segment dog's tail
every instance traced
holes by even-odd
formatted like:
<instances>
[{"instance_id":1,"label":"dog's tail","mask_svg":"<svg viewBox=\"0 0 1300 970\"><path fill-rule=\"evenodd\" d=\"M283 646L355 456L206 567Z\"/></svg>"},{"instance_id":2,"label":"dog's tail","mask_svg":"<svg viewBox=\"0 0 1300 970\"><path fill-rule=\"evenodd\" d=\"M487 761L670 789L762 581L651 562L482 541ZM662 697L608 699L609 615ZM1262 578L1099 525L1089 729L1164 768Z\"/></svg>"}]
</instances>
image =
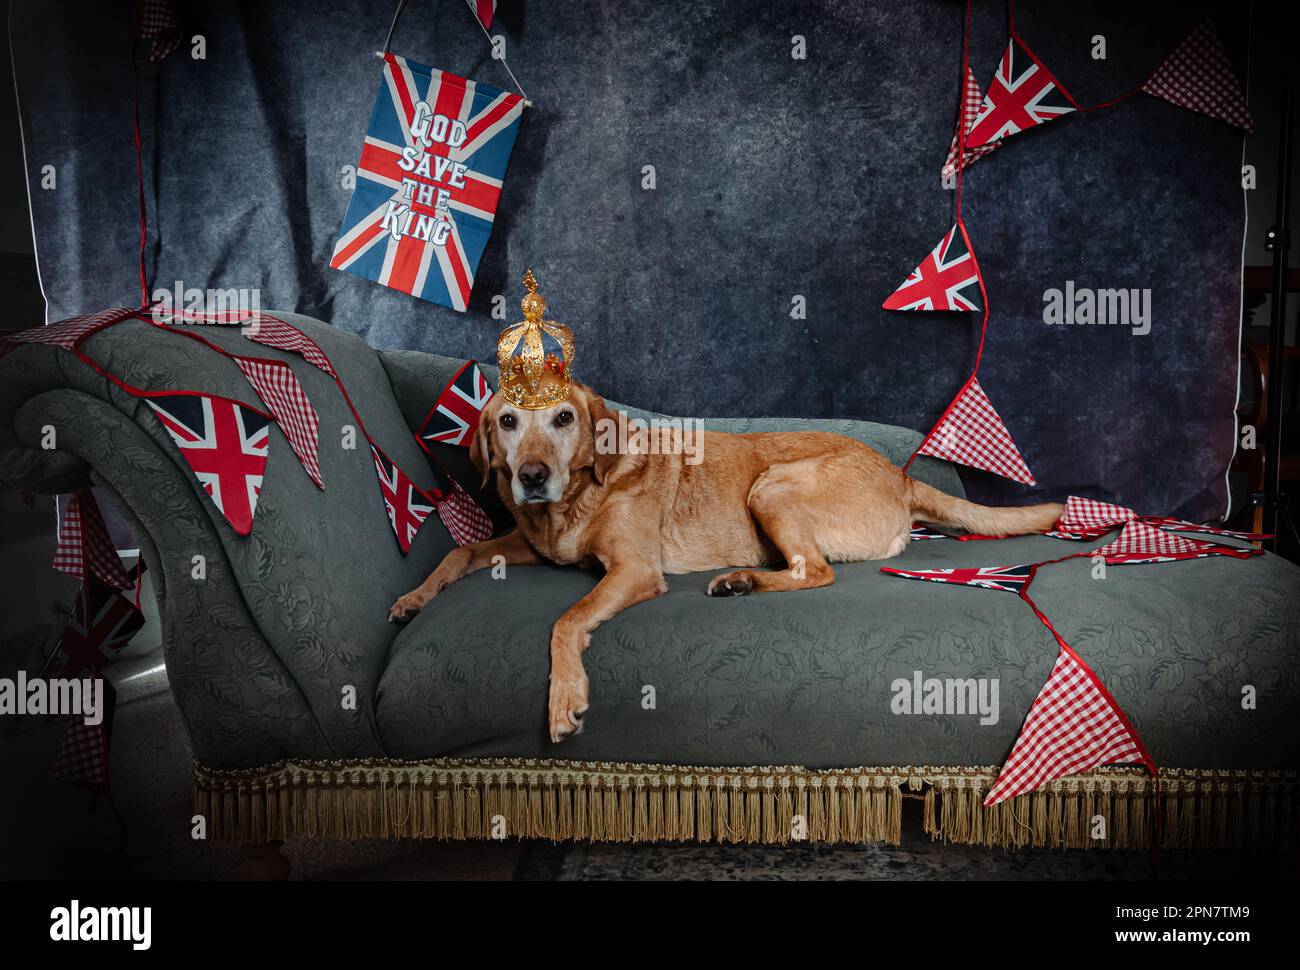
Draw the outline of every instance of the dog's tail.
<instances>
[{"instance_id":1,"label":"dog's tail","mask_svg":"<svg viewBox=\"0 0 1300 970\"><path fill-rule=\"evenodd\" d=\"M931 524L959 528L971 533L995 536L1018 535L1049 530L1054 526L1065 509L1060 503L1047 503L1028 506L995 508L976 504L944 493L924 483L909 478L907 482L910 493L909 506L914 519Z\"/></svg>"}]
</instances>

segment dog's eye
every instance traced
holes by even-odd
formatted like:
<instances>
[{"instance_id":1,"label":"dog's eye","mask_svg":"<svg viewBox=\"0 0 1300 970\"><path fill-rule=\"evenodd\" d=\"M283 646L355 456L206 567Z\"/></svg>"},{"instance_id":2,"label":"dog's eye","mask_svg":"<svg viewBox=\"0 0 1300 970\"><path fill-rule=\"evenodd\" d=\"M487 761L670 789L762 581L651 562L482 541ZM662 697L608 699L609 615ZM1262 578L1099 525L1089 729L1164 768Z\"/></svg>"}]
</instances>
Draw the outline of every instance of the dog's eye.
<instances>
[{"instance_id":1,"label":"dog's eye","mask_svg":"<svg viewBox=\"0 0 1300 970\"><path fill-rule=\"evenodd\" d=\"M555 426L560 427L564 427L570 425L574 419L574 413L569 410L565 410L558 413L554 421Z\"/></svg>"},{"instance_id":2,"label":"dog's eye","mask_svg":"<svg viewBox=\"0 0 1300 970\"><path fill-rule=\"evenodd\" d=\"M516 425L516 419L514 415L510 414L503 414L500 418L499 422L501 427L507 429L513 429Z\"/></svg>"}]
</instances>

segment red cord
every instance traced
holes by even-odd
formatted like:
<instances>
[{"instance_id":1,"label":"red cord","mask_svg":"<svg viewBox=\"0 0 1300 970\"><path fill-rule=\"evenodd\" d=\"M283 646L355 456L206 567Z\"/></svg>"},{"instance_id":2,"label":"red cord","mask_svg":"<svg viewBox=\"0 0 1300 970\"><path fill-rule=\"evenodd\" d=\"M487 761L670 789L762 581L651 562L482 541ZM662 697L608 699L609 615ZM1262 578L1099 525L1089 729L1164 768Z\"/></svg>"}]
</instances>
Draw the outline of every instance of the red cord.
<instances>
[{"instance_id":1,"label":"red cord","mask_svg":"<svg viewBox=\"0 0 1300 970\"><path fill-rule=\"evenodd\" d=\"M140 236L139 247L139 271L141 290L141 304L149 304L149 295L145 264L147 228L142 162L142 144L140 124L137 53L140 11L140 2L137 0L136 8L132 23L131 50L132 84L134 124L134 137L137 168L137 180Z\"/></svg>"}]
</instances>

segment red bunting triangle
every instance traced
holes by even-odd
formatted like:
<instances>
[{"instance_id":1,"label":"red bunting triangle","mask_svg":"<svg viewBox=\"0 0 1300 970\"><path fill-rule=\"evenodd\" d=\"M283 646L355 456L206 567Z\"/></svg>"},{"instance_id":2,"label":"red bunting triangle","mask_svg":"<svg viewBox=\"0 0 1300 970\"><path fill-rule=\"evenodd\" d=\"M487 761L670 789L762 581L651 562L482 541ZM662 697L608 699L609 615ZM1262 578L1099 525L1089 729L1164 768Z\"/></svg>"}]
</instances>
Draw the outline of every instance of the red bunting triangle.
<instances>
[{"instance_id":1,"label":"red bunting triangle","mask_svg":"<svg viewBox=\"0 0 1300 970\"><path fill-rule=\"evenodd\" d=\"M982 104L983 98L973 72L968 65L966 69L966 75L962 103L962 118L965 124L968 139ZM950 150L941 172L943 179L949 179L955 175L957 170L956 160L959 148L962 121L959 120L958 127L954 134ZM965 168L975 160L995 150L1000 142L994 142L974 148L967 145L963 154L961 168Z\"/></svg>"},{"instance_id":2,"label":"red bunting triangle","mask_svg":"<svg viewBox=\"0 0 1300 970\"><path fill-rule=\"evenodd\" d=\"M933 456L974 468L988 471L1028 485L1036 485L1036 480L1028 468L1006 428L976 378L972 376L919 448L917 454Z\"/></svg>"},{"instance_id":3,"label":"red bunting triangle","mask_svg":"<svg viewBox=\"0 0 1300 970\"><path fill-rule=\"evenodd\" d=\"M1051 780L1106 764L1141 762L1154 774L1157 767L1125 715L1092 670L1058 637L1060 650L1052 672L1031 707L1014 746L983 803L985 808L1042 786Z\"/></svg>"},{"instance_id":4,"label":"red bunting triangle","mask_svg":"<svg viewBox=\"0 0 1300 970\"><path fill-rule=\"evenodd\" d=\"M939 311L958 311L979 310L980 275L978 267L961 225L957 224L952 227L939 243L912 272L900 287L885 300L882 308L892 310Z\"/></svg>"},{"instance_id":5,"label":"red bunting triangle","mask_svg":"<svg viewBox=\"0 0 1300 970\"><path fill-rule=\"evenodd\" d=\"M494 530L490 519L467 492L458 484L454 484L451 493L435 496L438 515L458 546L464 546L490 538Z\"/></svg>"},{"instance_id":6,"label":"red bunting triangle","mask_svg":"<svg viewBox=\"0 0 1300 970\"><path fill-rule=\"evenodd\" d=\"M84 581L87 568L112 588L120 590L130 588L133 584L123 566L92 492L87 488L71 495L61 523L53 567Z\"/></svg>"},{"instance_id":7,"label":"red bunting triangle","mask_svg":"<svg viewBox=\"0 0 1300 970\"><path fill-rule=\"evenodd\" d=\"M267 408L271 412L306 472L318 488L324 489L318 458L318 433L319 423L317 413L289 366L281 361L255 359L234 356L235 361Z\"/></svg>"},{"instance_id":8,"label":"red bunting triangle","mask_svg":"<svg viewBox=\"0 0 1300 970\"><path fill-rule=\"evenodd\" d=\"M1254 131L1253 122L1230 62L1209 18L1198 25L1165 59L1142 86L1142 91L1177 105L1248 131Z\"/></svg>"},{"instance_id":9,"label":"red bunting triangle","mask_svg":"<svg viewBox=\"0 0 1300 970\"><path fill-rule=\"evenodd\" d=\"M1092 552L1092 556L1102 556L1108 564L1133 564L1163 562L1217 556L1231 556L1237 558L1247 558L1261 551L1253 549L1239 549L1179 536L1141 521L1127 522L1118 538Z\"/></svg>"},{"instance_id":10,"label":"red bunting triangle","mask_svg":"<svg viewBox=\"0 0 1300 970\"><path fill-rule=\"evenodd\" d=\"M945 568L925 570L905 570L889 567L881 567L881 572L904 578L1017 593L1027 588L1033 577L1033 564L1022 565Z\"/></svg>"},{"instance_id":11,"label":"red bunting triangle","mask_svg":"<svg viewBox=\"0 0 1300 970\"><path fill-rule=\"evenodd\" d=\"M1013 36L990 83L987 94L966 140L966 149L970 151L1050 121L1076 109L1076 105L1055 77L1019 39Z\"/></svg>"},{"instance_id":12,"label":"red bunting triangle","mask_svg":"<svg viewBox=\"0 0 1300 970\"><path fill-rule=\"evenodd\" d=\"M401 552L407 554L421 527L434 509L431 498L427 495L391 460L371 444L372 454L377 472L383 500Z\"/></svg>"},{"instance_id":13,"label":"red bunting triangle","mask_svg":"<svg viewBox=\"0 0 1300 970\"><path fill-rule=\"evenodd\" d=\"M259 412L228 399L190 392L153 395L145 399L190 466L201 486L237 533L244 536L250 533L267 463L270 419Z\"/></svg>"},{"instance_id":14,"label":"red bunting triangle","mask_svg":"<svg viewBox=\"0 0 1300 970\"><path fill-rule=\"evenodd\" d=\"M1058 529L1068 532L1086 532L1111 529L1138 518L1134 511L1125 507L1070 495L1067 499L1066 507L1057 524Z\"/></svg>"}]
</instances>

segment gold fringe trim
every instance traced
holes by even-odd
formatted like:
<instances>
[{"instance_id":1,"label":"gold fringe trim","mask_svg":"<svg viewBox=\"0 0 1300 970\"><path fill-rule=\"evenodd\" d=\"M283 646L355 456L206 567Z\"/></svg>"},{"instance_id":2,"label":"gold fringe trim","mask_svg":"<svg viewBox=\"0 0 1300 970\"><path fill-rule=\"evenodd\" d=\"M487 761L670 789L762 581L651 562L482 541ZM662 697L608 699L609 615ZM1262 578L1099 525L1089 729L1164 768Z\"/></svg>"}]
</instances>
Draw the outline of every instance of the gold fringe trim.
<instances>
[{"instance_id":1,"label":"gold fringe trim","mask_svg":"<svg viewBox=\"0 0 1300 970\"><path fill-rule=\"evenodd\" d=\"M519 759L372 761L285 761L259 770L218 770L194 763L196 812L207 820L209 838L245 843L265 842L300 835L330 839L387 838L479 839L498 838L642 842L666 840L729 843L845 842L900 843L904 798L921 801L923 829L932 839L1002 848L1034 847L1135 849L1149 846L1155 783L1141 768L1108 767L1050 782L1037 791L986 809L981 802L997 776L997 768L890 767L811 770L800 767L701 768L644 764ZM1299 823L1296 772L1166 769L1161 772L1161 845L1171 848L1287 849Z\"/></svg>"}]
</instances>

